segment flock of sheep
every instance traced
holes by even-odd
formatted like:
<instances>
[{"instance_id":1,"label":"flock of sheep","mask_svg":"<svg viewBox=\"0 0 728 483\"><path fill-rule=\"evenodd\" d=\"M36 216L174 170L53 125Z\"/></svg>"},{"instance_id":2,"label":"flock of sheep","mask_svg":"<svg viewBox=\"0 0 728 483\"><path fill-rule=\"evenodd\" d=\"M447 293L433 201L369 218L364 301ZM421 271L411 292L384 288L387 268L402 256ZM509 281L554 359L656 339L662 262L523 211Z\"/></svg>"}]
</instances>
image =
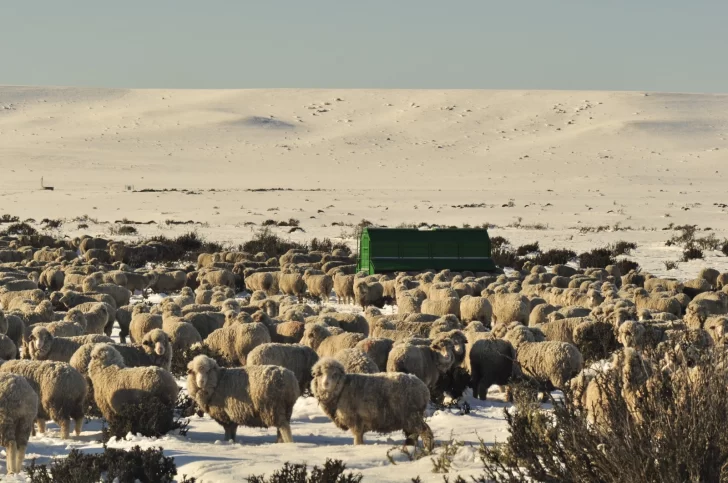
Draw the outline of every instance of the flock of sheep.
<instances>
[{"instance_id":1,"label":"flock of sheep","mask_svg":"<svg viewBox=\"0 0 728 483\"><path fill-rule=\"evenodd\" d=\"M611 370L624 370L634 388L646 380L638 369L642 351L669 346L697 333L705 345L722 344L728 331L728 275L704 268L698 278L683 283L634 272L621 274L617 266L580 270L562 264L548 269L527 263L522 271L507 274L431 272L369 276L355 271L354 261L345 250L331 253L290 251L279 257L239 252L200 254L197 265L132 269L127 262L149 249L93 237L58 241L53 247L35 248L16 238L0 238L0 444L6 448L8 473L20 472L31 432L44 432L47 420L59 424L61 438L69 438L72 419L77 436L81 431L88 398L93 398L105 419L151 398L173 405L180 389L171 371L173 357L203 347L216 356L196 355L188 364L187 391L200 408L223 427L226 439L235 439L237 426L276 427L279 442L293 442L290 421L295 402L308 389L338 428L352 431L355 445L363 443L364 433L404 431L407 445L421 440L430 449L435 439L423 416L430 401L455 391L449 383L464 373L475 397L485 400L489 387L527 378L545 391L572 388L594 421L598 421L601 394L584 362L612 357ZM323 304L333 291L339 303L355 303L365 309L360 313L343 313ZM159 304L130 303L134 291L171 294ZM384 315L380 309L387 303L398 306L395 315ZM118 325L121 344L109 337ZM244 287L251 294L243 298L234 295Z\"/></svg>"}]
</instances>

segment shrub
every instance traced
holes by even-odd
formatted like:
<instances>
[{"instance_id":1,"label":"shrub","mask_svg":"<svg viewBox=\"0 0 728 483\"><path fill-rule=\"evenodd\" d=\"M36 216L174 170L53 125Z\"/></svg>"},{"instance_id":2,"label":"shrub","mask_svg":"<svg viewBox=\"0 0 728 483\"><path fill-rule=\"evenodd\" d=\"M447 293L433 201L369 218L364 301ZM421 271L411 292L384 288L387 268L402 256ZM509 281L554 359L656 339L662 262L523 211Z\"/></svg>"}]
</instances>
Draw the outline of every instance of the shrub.
<instances>
[{"instance_id":1,"label":"shrub","mask_svg":"<svg viewBox=\"0 0 728 483\"><path fill-rule=\"evenodd\" d=\"M686 262L695 259L703 259L704 257L703 251L699 248L694 246L693 247L689 247L684 250L683 253L682 261Z\"/></svg>"},{"instance_id":2,"label":"shrub","mask_svg":"<svg viewBox=\"0 0 728 483\"><path fill-rule=\"evenodd\" d=\"M534 252L538 252L540 250L538 241L533 243L521 245L517 248L516 253L519 256L524 256Z\"/></svg>"},{"instance_id":3,"label":"shrub","mask_svg":"<svg viewBox=\"0 0 728 483\"><path fill-rule=\"evenodd\" d=\"M112 417L107 422L109 427L102 430L102 434L104 442L114 437L118 440L126 437L130 433L148 437L160 437L174 430L180 430L185 434L188 421L175 418L174 407L164 403L156 398L151 398L139 404L129 404L123 407L122 411Z\"/></svg>"},{"instance_id":4,"label":"shrub","mask_svg":"<svg viewBox=\"0 0 728 483\"><path fill-rule=\"evenodd\" d=\"M88 229L89 225L85 223L80 223L77 225L77 229L81 230L82 229Z\"/></svg>"},{"instance_id":5,"label":"shrub","mask_svg":"<svg viewBox=\"0 0 728 483\"><path fill-rule=\"evenodd\" d=\"M100 481L116 481L120 483L173 483L177 474L177 470L174 458L165 456L161 447L142 450L139 446L135 446L129 450L117 449L105 447L103 453L93 454L85 454L76 449L72 449L66 458L54 460L50 465L37 465L34 459L26 469L29 483L50 483L54 482L73 483L96 483ZM196 479L184 477L179 483L195 483Z\"/></svg>"},{"instance_id":6,"label":"shrub","mask_svg":"<svg viewBox=\"0 0 728 483\"><path fill-rule=\"evenodd\" d=\"M260 225L265 226L276 226L277 224L277 222L275 220L271 219L267 219Z\"/></svg>"},{"instance_id":7,"label":"shrub","mask_svg":"<svg viewBox=\"0 0 728 483\"><path fill-rule=\"evenodd\" d=\"M322 239L312 238L309 243L309 247L311 251L320 251L330 253L337 249L341 249L345 251L348 255L351 255L351 250L344 242L334 243L331 239L327 238Z\"/></svg>"},{"instance_id":8,"label":"shrub","mask_svg":"<svg viewBox=\"0 0 728 483\"><path fill-rule=\"evenodd\" d=\"M518 270L522 268L525 261L518 258L515 251L505 248L501 248L492 250L491 257L497 266L503 268L509 267Z\"/></svg>"},{"instance_id":9,"label":"shrub","mask_svg":"<svg viewBox=\"0 0 728 483\"><path fill-rule=\"evenodd\" d=\"M0 223L16 223L20 221L19 217L6 214L3 214L0 218Z\"/></svg>"},{"instance_id":10,"label":"shrub","mask_svg":"<svg viewBox=\"0 0 728 483\"><path fill-rule=\"evenodd\" d=\"M1 234L8 235L25 235L32 236L38 234L37 230L28 224L24 222L20 223L15 223L8 226Z\"/></svg>"},{"instance_id":11,"label":"shrub","mask_svg":"<svg viewBox=\"0 0 728 483\"><path fill-rule=\"evenodd\" d=\"M694 245L704 250L720 250L722 242L712 233L706 237L694 239Z\"/></svg>"},{"instance_id":12,"label":"shrub","mask_svg":"<svg viewBox=\"0 0 728 483\"><path fill-rule=\"evenodd\" d=\"M678 269L679 267L679 262L675 261L664 261L663 263L667 271Z\"/></svg>"},{"instance_id":13,"label":"shrub","mask_svg":"<svg viewBox=\"0 0 728 483\"><path fill-rule=\"evenodd\" d=\"M546 266L562 265L567 263L576 257L576 253L570 250L564 249L552 249L539 254L532 260L534 264Z\"/></svg>"},{"instance_id":14,"label":"shrub","mask_svg":"<svg viewBox=\"0 0 728 483\"><path fill-rule=\"evenodd\" d=\"M666 243L667 246L671 246L675 245L687 247L687 246L692 245L697 229L697 225L682 225L680 226L672 226L673 230L680 231L681 234L672 236Z\"/></svg>"},{"instance_id":15,"label":"shrub","mask_svg":"<svg viewBox=\"0 0 728 483\"><path fill-rule=\"evenodd\" d=\"M138 230L133 226L128 225L124 225L120 227L113 226L109 228L109 233L112 235L134 235L138 233Z\"/></svg>"},{"instance_id":16,"label":"shrub","mask_svg":"<svg viewBox=\"0 0 728 483\"><path fill-rule=\"evenodd\" d=\"M495 236L490 238L491 245L491 249L494 251L503 247L507 245L511 245L509 241L503 237L499 236Z\"/></svg>"},{"instance_id":17,"label":"shrub","mask_svg":"<svg viewBox=\"0 0 728 483\"><path fill-rule=\"evenodd\" d=\"M242 250L251 253L265 252L268 256L275 257L279 257L291 249L307 249L304 245L288 240L284 240L272 232L269 227L262 227L256 234L253 239L246 242L242 245Z\"/></svg>"},{"instance_id":18,"label":"shrub","mask_svg":"<svg viewBox=\"0 0 728 483\"><path fill-rule=\"evenodd\" d=\"M620 271L623 275L629 273L630 270L640 271L641 269L638 263L627 259L617 260L616 265Z\"/></svg>"},{"instance_id":19,"label":"shrub","mask_svg":"<svg viewBox=\"0 0 728 483\"><path fill-rule=\"evenodd\" d=\"M264 475L256 476L250 476L245 479L249 483L358 483L362 481L363 477L360 473L345 472L347 466L340 460L332 460L327 458L322 469L315 465L309 474L306 464L291 464L286 462L281 469L274 471L272 475L267 479Z\"/></svg>"},{"instance_id":20,"label":"shrub","mask_svg":"<svg viewBox=\"0 0 728 483\"><path fill-rule=\"evenodd\" d=\"M724 240L724 241L721 247L721 251L724 255L728 256L728 240Z\"/></svg>"},{"instance_id":21,"label":"shrub","mask_svg":"<svg viewBox=\"0 0 728 483\"><path fill-rule=\"evenodd\" d=\"M636 243L632 242L623 241L619 241L609 246L612 252L612 256L629 255L631 251L636 249L637 247Z\"/></svg>"},{"instance_id":22,"label":"shrub","mask_svg":"<svg viewBox=\"0 0 728 483\"><path fill-rule=\"evenodd\" d=\"M481 443L480 454L484 467L484 474L474 480L513 483L527 481L569 482L636 482L663 483L725 481L728 477L728 438L725 434L724 423L728 408L728 387L725 383L728 372L711 353L704 353L690 364L678 361L670 371L655 371L635 401L634 412L630 411L622 395L621 370L599 375L595 381L604 390L603 421L599 426L588 423L584 413L567 390L563 400L553 400L553 410L547 414L535 401L532 395L517 394L515 410L504 411L510 434L505 442L491 446ZM652 367L660 367L661 361L654 359Z\"/></svg>"},{"instance_id":23,"label":"shrub","mask_svg":"<svg viewBox=\"0 0 728 483\"><path fill-rule=\"evenodd\" d=\"M52 219L44 218L41 222L41 223L46 225L46 228L54 229L58 228L63 224L63 220L59 219Z\"/></svg>"},{"instance_id":24,"label":"shrub","mask_svg":"<svg viewBox=\"0 0 728 483\"><path fill-rule=\"evenodd\" d=\"M581 268L604 268L609 265L614 265L616 261L610 248L601 248L597 249L594 249L589 252L584 252L578 256L578 261Z\"/></svg>"}]
</instances>

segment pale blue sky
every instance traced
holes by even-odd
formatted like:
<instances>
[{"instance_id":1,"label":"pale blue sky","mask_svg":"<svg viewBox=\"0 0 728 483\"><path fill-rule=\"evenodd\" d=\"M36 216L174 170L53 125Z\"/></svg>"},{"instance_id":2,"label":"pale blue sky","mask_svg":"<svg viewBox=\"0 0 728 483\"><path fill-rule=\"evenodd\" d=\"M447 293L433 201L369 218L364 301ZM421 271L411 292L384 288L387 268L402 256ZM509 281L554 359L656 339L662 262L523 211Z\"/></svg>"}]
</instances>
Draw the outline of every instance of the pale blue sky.
<instances>
[{"instance_id":1,"label":"pale blue sky","mask_svg":"<svg viewBox=\"0 0 728 483\"><path fill-rule=\"evenodd\" d=\"M245 88L302 87L327 88L467 88L631 90L709 92L728 92L728 0L449 0L366 0L355 3L347 0L266 0L258 2L239 0L126 0L113 3L105 0L9 0L0 2L0 84L63 85L111 87Z\"/></svg>"}]
</instances>

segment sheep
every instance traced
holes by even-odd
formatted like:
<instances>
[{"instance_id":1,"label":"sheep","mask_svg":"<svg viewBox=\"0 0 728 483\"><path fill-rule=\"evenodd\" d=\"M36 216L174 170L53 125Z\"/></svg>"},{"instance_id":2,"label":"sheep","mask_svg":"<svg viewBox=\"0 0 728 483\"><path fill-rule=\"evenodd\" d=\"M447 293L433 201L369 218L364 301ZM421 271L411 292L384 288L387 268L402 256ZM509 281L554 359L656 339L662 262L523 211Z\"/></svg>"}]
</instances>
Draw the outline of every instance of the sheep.
<instances>
[{"instance_id":1,"label":"sheep","mask_svg":"<svg viewBox=\"0 0 728 483\"><path fill-rule=\"evenodd\" d=\"M546 303L535 306L531 311L529 315L528 326L536 326L540 324L546 324L549 320L549 315L558 311L559 307Z\"/></svg>"},{"instance_id":2,"label":"sheep","mask_svg":"<svg viewBox=\"0 0 728 483\"><path fill-rule=\"evenodd\" d=\"M525 376L534 380L548 390L565 388L568 381L581 371L583 364L583 358L577 347L570 343L555 341L547 341L543 342L524 342L516 349L516 360L521 373Z\"/></svg>"},{"instance_id":3,"label":"sheep","mask_svg":"<svg viewBox=\"0 0 728 483\"><path fill-rule=\"evenodd\" d=\"M354 275L346 275L339 271L334 274L333 277L334 284L333 289L336 295L337 303L342 304L353 304L355 299L354 288Z\"/></svg>"},{"instance_id":4,"label":"sheep","mask_svg":"<svg viewBox=\"0 0 728 483\"><path fill-rule=\"evenodd\" d=\"M505 293L501 294L495 294L487 296L493 311L493 319L498 322L504 322L504 323L516 321L526 325L528 324L530 312L530 305L528 300L525 296L514 293Z\"/></svg>"},{"instance_id":5,"label":"sheep","mask_svg":"<svg viewBox=\"0 0 728 483\"><path fill-rule=\"evenodd\" d=\"M305 330L301 343L310 347L316 351L319 357L332 357L342 349L353 348L355 345L366 338L362 335L357 333L350 333L346 332L339 334L333 334L330 328L317 324L310 324Z\"/></svg>"},{"instance_id":6,"label":"sheep","mask_svg":"<svg viewBox=\"0 0 728 483\"><path fill-rule=\"evenodd\" d=\"M21 473L27 445L38 411L38 396L25 378L19 375L5 373L0 375L0 425L3 429L0 433L0 446L5 447L7 458L7 474Z\"/></svg>"},{"instance_id":7,"label":"sheep","mask_svg":"<svg viewBox=\"0 0 728 483\"><path fill-rule=\"evenodd\" d=\"M297 273L281 273L279 277L278 284L280 290L283 294L297 297L299 303L303 302L303 297L306 290L306 284L301 274Z\"/></svg>"},{"instance_id":8,"label":"sheep","mask_svg":"<svg viewBox=\"0 0 728 483\"><path fill-rule=\"evenodd\" d=\"M225 315L218 312L201 312L199 313L191 313L183 316L181 319L193 325L203 339L207 337L211 333L216 330L223 327L225 320Z\"/></svg>"},{"instance_id":9,"label":"sheep","mask_svg":"<svg viewBox=\"0 0 728 483\"><path fill-rule=\"evenodd\" d=\"M29 300L35 303L40 303L45 299L45 295L43 291L39 289L16 291L10 291L4 287L0 287L0 304L5 310L9 310L14 299L23 300Z\"/></svg>"},{"instance_id":10,"label":"sheep","mask_svg":"<svg viewBox=\"0 0 728 483\"><path fill-rule=\"evenodd\" d=\"M651 296L646 289L641 288L635 290L633 295L635 304L638 310L647 309L658 312L665 312L680 316L682 311L682 307L679 301L673 297L663 297ZM646 283L651 281L657 279L649 279Z\"/></svg>"},{"instance_id":11,"label":"sheep","mask_svg":"<svg viewBox=\"0 0 728 483\"><path fill-rule=\"evenodd\" d=\"M145 294L146 290L156 283L158 278L158 272L152 272L145 273L137 272L132 272L124 271L127 280L125 286L125 287L133 293L139 291Z\"/></svg>"},{"instance_id":12,"label":"sheep","mask_svg":"<svg viewBox=\"0 0 728 483\"><path fill-rule=\"evenodd\" d=\"M215 360L200 354L188 364L187 388L190 395L202 410L207 413L224 428L226 440L235 440L238 425L257 427L277 427L277 442L293 443L290 425L293 407L300 394L298 381L293 372L285 368L272 365L249 366L242 368L228 369L219 367Z\"/></svg>"},{"instance_id":13,"label":"sheep","mask_svg":"<svg viewBox=\"0 0 728 483\"><path fill-rule=\"evenodd\" d=\"M353 287L355 299L355 303L362 306L363 310L370 306L383 307L384 303L383 294L383 287L381 283L377 282L369 282L365 279L357 279L355 278Z\"/></svg>"},{"instance_id":14,"label":"sheep","mask_svg":"<svg viewBox=\"0 0 728 483\"><path fill-rule=\"evenodd\" d=\"M203 340L196 328L191 324L176 316L166 313L163 316L162 330L169 335L172 342L173 350L178 351L186 350L193 345L199 343Z\"/></svg>"},{"instance_id":15,"label":"sheep","mask_svg":"<svg viewBox=\"0 0 728 483\"><path fill-rule=\"evenodd\" d=\"M473 321L481 321L484 325L489 326L491 321L493 311L490 303L487 298L481 297L475 297L468 295L460 298L460 319L465 323Z\"/></svg>"},{"instance_id":16,"label":"sheep","mask_svg":"<svg viewBox=\"0 0 728 483\"><path fill-rule=\"evenodd\" d=\"M271 343L270 333L264 324L260 323L239 323L215 330L203 341L204 345L230 363L245 366L248 354L256 347L263 344Z\"/></svg>"},{"instance_id":17,"label":"sheep","mask_svg":"<svg viewBox=\"0 0 728 483\"><path fill-rule=\"evenodd\" d=\"M9 360L17 358L19 354L18 347L11 338L4 334L0 334L0 361L5 360Z\"/></svg>"},{"instance_id":18,"label":"sheep","mask_svg":"<svg viewBox=\"0 0 728 483\"><path fill-rule=\"evenodd\" d=\"M139 304L129 305L119 307L116 311L115 317L120 329L119 335L120 341L122 344L126 343L126 338L130 336L130 326L134 313L140 313L146 310L146 306Z\"/></svg>"},{"instance_id":19,"label":"sheep","mask_svg":"<svg viewBox=\"0 0 728 483\"><path fill-rule=\"evenodd\" d=\"M310 297L322 303L328 301L334 284L332 277L324 274L315 274L310 270L306 270L303 275L303 279L307 287Z\"/></svg>"},{"instance_id":20,"label":"sheep","mask_svg":"<svg viewBox=\"0 0 728 483\"><path fill-rule=\"evenodd\" d=\"M369 324L365 317L359 314L336 312L329 312L324 315L328 319L333 319L339 327L347 332L358 333L368 336L369 332Z\"/></svg>"},{"instance_id":21,"label":"sheep","mask_svg":"<svg viewBox=\"0 0 728 483\"><path fill-rule=\"evenodd\" d=\"M72 307L79 310L83 313L86 320L86 332L90 334L104 334L108 323L114 320L110 312L110 307L106 304L102 302L97 302L87 302L76 305Z\"/></svg>"},{"instance_id":22,"label":"sheep","mask_svg":"<svg viewBox=\"0 0 728 483\"><path fill-rule=\"evenodd\" d=\"M223 269L211 269L209 270L201 270L199 273L198 280L202 283L206 283L214 287L219 286L227 286L234 290L236 286L235 281L235 276L231 271Z\"/></svg>"},{"instance_id":23,"label":"sheep","mask_svg":"<svg viewBox=\"0 0 728 483\"><path fill-rule=\"evenodd\" d=\"M269 272L258 272L249 275L245 279L245 286L251 293L257 290L261 290L272 295L272 292L275 282L273 275Z\"/></svg>"},{"instance_id":24,"label":"sheep","mask_svg":"<svg viewBox=\"0 0 728 483\"><path fill-rule=\"evenodd\" d=\"M319 358L315 351L309 347L299 344L264 343L258 346L248 353L246 362L246 366L261 365L274 365L286 368L294 373L299 384L299 393L304 394L308 389L312 379L311 370Z\"/></svg>"},{"instance_id":25,"label":"sheep","mask_svg":"<svg viewBox=\"0 0 728 483\"><path fill-rule=\"evenodd\" d=\"M453 297L448 297L441 299L433 300L429 298L423 301L421 308L421 313L426 314L440 316L444 316L450 314L460 317L460 299Z\"/></svg>"},{"instance_id":26,"label":"sheep","mask_svg":"<svg viewBox=\"0 0 728 483\"><path fill-rule=\"evenodd\" d=\"M347 373L370 374L380 372L377 365L366 353L359 349L353 348L349 349L344 349L335 354L334 358L343 365L345 370Z\"/></svg>"},{"instance_id":27,"label":"sheep","mask_svg":"<svg viewBox=\"0 0 728 483\"><path fill-rule=\"evenodd\" d=\"M82 311L75 308L68 311L62 321L54 322L44 325L51 334L56 337L65 337L80 336L86 334L87 325L86 318Z\"/></svg>"},{"instance_id":28,"label":"sheep","mask_svg":"<svg viewBox=\"0 0 728 483\"><path fill-rule=\"evenodd\" d=\"M65 362L69 362L71 358L82 344L94 342L92 343L112 342L112 339L104 335L98 335L98 334L74 337L54 337L46 327L34 327L28 339L26 355L27 354L34 360L43 360Z\"/></svg>"},{"instance_id":29,"label":"sheep","mask_svg":"<svg viewBox=\"0 0 728 483\"><path fill-rule=\"evenodd\" d=\"M18 312L17 315L22 318L23 322L27 325L54 321L54 313L51 301L45 300L38 304L31 312Z\"/></svg>"},{"instance_id":30,"label":"sheep","mask_svg":"<svg viewBox=\"0 0 728 483\"><path fill-rule=\"evenodd\" d=\"M150 398L157 398L161 403L171 407L176 401L179 389L173 376L166 370L157 366L143 367L126 367L124 360L119 352L109 344L97 344L91 352L91 359L88 366L88 375L93 384L95 401L105 419L109 420L129 405L142 403Z\"/></svg>"},{"instance_id":31,"label":"sheep","mask_svg":"<svg viewBox=\"0 0 728 483\"><path fill-rule=\"evenodd\" d=\"M407 442L414 444L418 435L422 438L425 448L430 451L434 445L433 435L423 416L429 401L429 391L426 385L415 376L400 373L362 374L347 374L342 364L332 358L323 358L314 367L311 388L322 409L332 420L336 426L344 430L351 430L354 437L354 444L364 444L364 433L371 431L387 433L403 429Z\"/></svg>"},{"instance_id":32,"label":"sheep","mask_svg":"<svg viewBox=\"0 0 728 483\"><path fill-rule=\"evenodd\" d=\"M374 361L378 368L378 372L385 372L388 358L394 343L391 339L381 338L370 338L372 337L359 341L353 348L358 349L365 353Z\"/></svg>"},{"instance_id":33,"label":"sheep","mask_svg":"<svg viewBox=\"0 0 728 483\"><path fill-rule=\"evenodd\" d=\"M156 293L171 293L179 291L185 286L187 280L187 276L185 272L180 270L166 272L158 271L154 277L155 279L149 288L150 288Z\"/></svg>"},{"instance_id":34,"label":"sheep","mask_svg":"<svg viewBox=\"0 0 728 483\"><path fill-rule=\"evenodd\" d=\"M131 321L129 327L129 333L132 343L137 343L141 341L146 333L155 329L161 329L163 326L163 317L157 314L145 313L143 311L143 306L138 305L133 309Z\"/></svg>"},{"instance_id":35,"label":"sheep","mask_svg":"<svg viewBox=\"0 0 728 483\"><path fill-rule=\"evenodd\" d=\"M496 384L502 386L508 384L513 374L516 352L511 343L505 340L492 338L477 340L470 346L467 362L467 367L471 375L471 386L473 390L473 395L479 399L486 400L488 391L491 385Z\"/></svg>"},{"instance_id":36,"label":"sheep","mask_svg":"<svg viewBox=\"0 0 728 483\"><path fill-rule=\"evenodd\" d=\"M608 371L618 371L622 373L621 382L621 388L614 386L614 381L610 378L603 378L598 374L590 380L581 398L581 402L587 413L587 420L591 423L599 426L606 431L610 428L602 426L607 422L606 413L609 409L609 402L604 399L619 391L627 406L630 415L637 420L642 420L638 407L638 400L641 391L652 374L652 369L649 363L642 358L637 350L630 348L625 348L620 352L613 355L611 367Z\"/></svg>"},{"instance_id":37,"label":"sheep","mask_svg":"<svg viewBox=\"0 0 728 483\"><path fill-rule=\"evenodd\" d=\"M132 292L126 288L116 284L110 283L103 283L103 275L101 272L97 272L85 278L82 285L84 293L95 292L106 294L113 298L117 307L128 305L132 294Z\"/></svg>"},{"instance_id":38,"label":"sheep","mask_svg":"<svg viewBox=\"0 0 728 483\"><path fill-rule=\"evenodd\" d=\"M389 355L387 363L387 372L398 372L414 374L426 384L428 388L433 389L441 375L449 370L454 362L454 349L451 340L442 339L431 342L428 346L404 342L394 345Z\"/></svg>"},{"instance_id":39,"label":"sheep","mask_svg":"<svg viewBox=\"0 0 728 483\"><path fill-rule=\"evenodd\" d=\"M62 439L68 439L70 431L70 420L74 419L74 428L76 436L80 436L83 423L85 401L88 389L85 378L67 363L52 361L11 360L4 363L0 367L0 373L10 373L22 376L26 379L38 397L36 420L39 432L45 433L46 421L53 420L60 428Z\"/></svg>"}]
</instances>

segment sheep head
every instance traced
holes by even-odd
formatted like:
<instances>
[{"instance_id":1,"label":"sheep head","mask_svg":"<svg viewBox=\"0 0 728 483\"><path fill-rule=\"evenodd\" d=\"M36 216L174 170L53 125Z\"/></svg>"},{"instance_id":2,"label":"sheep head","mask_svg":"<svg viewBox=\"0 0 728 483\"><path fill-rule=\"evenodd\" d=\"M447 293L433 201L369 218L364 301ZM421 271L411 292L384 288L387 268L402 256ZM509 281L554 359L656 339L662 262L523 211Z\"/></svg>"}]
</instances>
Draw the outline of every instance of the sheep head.
<instances>
[{"instance_id":1,"label":"sheep head","mask_svg":"<svg viewBox=\"0 0 728 483\"><path fill-rule=\"evenodd\" d=\"M187 384L188 390L192 396L196 398L200 396L204 399L209 398L214 392L219 380L219 374L221 369L215 360L205 355L197 355L188 365L188 379Z\"/></svg>"},{"instance_id":2,"label":"sheep head","mask_svg":"<svg viewBox=\"0 0 728 483\"><path fill-rule=\"evenodd\" d=\"M326 402L336 400L340 394L345 380L346 374L344 366L338 361L332 358L325 357L321 359L313 366L312 371L313 379L311 383L311 390L314 396L321 402Z\"/></svg>"},{"instance_id":3,"label":"sheep head","mask_svg":"<svg viewBox=\"0 0 728 483\"><path fill-rule=\"evenodd\" d=\"M319 347L319 346L325 339L331 335L328 329L322 325L316 324L311 324L306 329L301 343L310 347L315 350Z\"/></svg>"},{"instance_id":4,"label":"sheep head","mask_svg":"<svg viewBox=\"0 0 728 483\"><path fill-rule=\"evenodd\" d=\"M44 300L39 303L35 310L36 314L43 315L47 320L51 321L54 319L54 315L53 306L49 300Z\"/></svg>"},{"instance_id":5,"label":"sheep head","mask_svg":"<svg viewBox=\"0 0 728 483\"><path fill-rule=\"evenodd\" d=\"M168 335L160 329L154 329L144 335L142 342L142 347L145 353L155 360L159 358L169 357L169 354L171 354L172 348Z\"/></svg>"},{"instance_id":6,"label":"sheep head","mask_svg":"<svg viewBox=\"0 0 728 483\"><path fill-rule=\"evenodd\" d=\"M87 326L87 322L85 314L79 309L73 308L68 311L63 320L75 323L82 327L85 330Z\"/></svg>"},{"instance_id":7,"label":"sheep head","mask_svg":"<svg viewBox=\"0 0 728 483\"><path fill-rule=\"evenodd\" d=\"M638 322L628 321L620 325L618 331L618 341L627 348L640 348L643 342L645 330L644 325Z\"/></svg>"},{"instance_id":8,"label":"sheep head","mask_svg":"<svg viewBox=\"0 0 728 483\"><path fill-rule=\"evenodd\" d=\"M43 360L50 350L53 342L53 337L47 329L41 326L42 327L35 327L32 331L28 339L28 345L31 358L35 360Z\"/></svg>"},{"instance_id":9,"label":"sheep head","mask_svg":"<svg viewBox=\"0 0 728 483\"><path fill-rule=\"evenodd\" d=\"M455 360L453 344L449 339L437 339L430 344L430 349L435 353L437 366L440 372L445 372L451 368Z\"/></svg>"}]
</instances>

